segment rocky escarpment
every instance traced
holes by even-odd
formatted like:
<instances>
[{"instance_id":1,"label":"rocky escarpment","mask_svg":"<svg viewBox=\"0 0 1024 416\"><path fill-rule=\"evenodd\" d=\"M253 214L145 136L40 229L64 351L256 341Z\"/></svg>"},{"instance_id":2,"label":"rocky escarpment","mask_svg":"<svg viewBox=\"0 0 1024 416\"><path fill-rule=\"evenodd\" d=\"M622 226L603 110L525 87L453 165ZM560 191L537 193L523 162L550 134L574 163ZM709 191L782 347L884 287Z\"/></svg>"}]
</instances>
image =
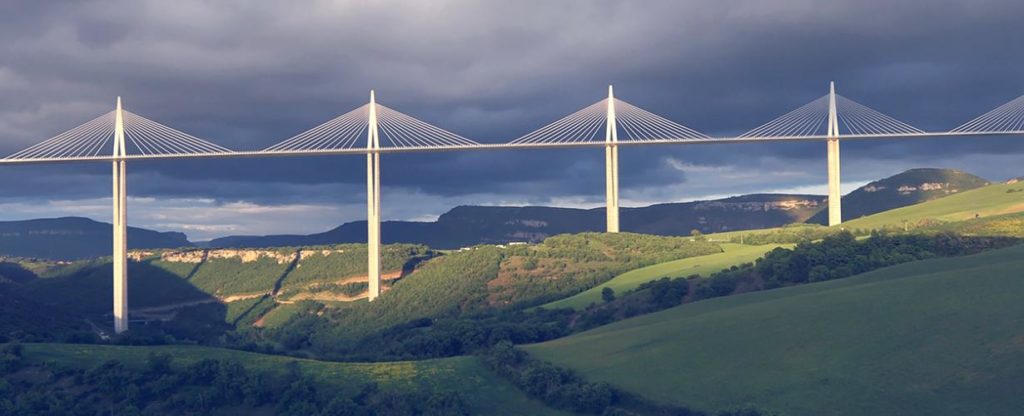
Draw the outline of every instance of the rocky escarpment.
<instances>
[{"instance_id":1,"label":"rocky escarpment","mask_svg":"<svg viewBox=\"0 0 1024 416\"><path fill-rule=\"evenodd\" d=\"M288 264L295 260L296 251L287 250L251 249L190 249L188 250L167 250L163 251L143 250L133 250L128 253L128 257L134 261L142 261L147 259L156 258L163 262L196 264L211 260L238 260L244 263L256 262L262 259L268 259L280 264ZM344 253L344 249L300 249L298 253L300 261L315 256L327 256Z\"/></svg>"}]
</instances>

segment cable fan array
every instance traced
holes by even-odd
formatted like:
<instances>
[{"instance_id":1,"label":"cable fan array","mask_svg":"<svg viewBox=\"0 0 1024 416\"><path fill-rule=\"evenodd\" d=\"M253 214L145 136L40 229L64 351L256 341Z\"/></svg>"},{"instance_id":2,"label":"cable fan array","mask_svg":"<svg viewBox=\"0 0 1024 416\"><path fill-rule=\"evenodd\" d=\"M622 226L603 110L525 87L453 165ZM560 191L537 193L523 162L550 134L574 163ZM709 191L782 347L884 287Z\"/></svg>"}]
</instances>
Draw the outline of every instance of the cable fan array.
<instances>
[{"instance_id":1,"label":"cable fan array","mask_svg":"<svg viewBox=\"0 0 1024 416\"><path fill-rule=\"evenodd\" d=\"M606 98L512 141L508 145L550 145L581 143L603 142L605 138L608 118L608 99ZM674 122L618 99L614 99L615 116L618 140L622 142L653 142L692 141L711 140L711 137L690 128Z\"/></svg>"},{"instance_id":2,"label":"cable fan array","mask_svg":"<svg viewBox=\"0 0 1024 416\"><path fill-rule=\"evenodd\" d=\"M823 137L827 134L827 125L829 113L829 96L826 95L747 132L739 136L742 139ZM924 134L922 130L837 94L836 99L836 112L840 135L857 135L870 136Z\"/></svg>"},{"instance_id":3,"label":"cable fan array","mask_svg":"<svg viewBox=\"0 0 1024 416\"><path fill-rule=\"evenodd\" d=\"M208 154L222 154L233 153L230 149L214 144L191 135L163 125L128 111L123 111L126 150L127 154L156 155L185 155Z\"/></svg>"},{"instance_id":4,"label":"cable fan array","mask_svg":"<svg viewBox=\"0 0 1024 416\"><path fill-rule=\"evenodd\" d=\"M367 149L370 111L372 105L376 116L380 149L401 149L410 151L483 147L538 147L548 145L585 145L605 141L609 117L609 100L613 100L617 142L651 143L722 142L824 138L827 134L830 96L826 95L734 138L714 138L616 98L606 98L503 145L484 145L379 104L367 104L256 153L268 154L333 152L351 150L354 154ZM840 136L889 137L936 135L1024 134L1024 95L947 132L929 133L842 96L835 95L837 122ZM8 162L83 160L107 159L113 156L116 111L112 111L1 160ZM122 109L126 153L127 157L180 157L241 154Z\"/></svg>"},{"instance_id":5,"label":"cable fan array","mask_svg":"<svg viewBox=\"0 0 1024 416\"><path fill-rule=\"evenodd\" d=\"M1024 132L1024 96L1021 96L952 130L953 133L971 133L994 132L1010 133L1015 132Z\"/></svg>"},{"instance_id":6,"label":"cable fan array","mask_svg":"<svg viewBox=\"0 0 1024 416\"><path fill-rule=\"evenodd\" d=\"M366 147L369 124L369 103L264 150L264 152L314 152L322 150L338 150L362 148ZM463 137L382 105L375 105L380 148L429 149L469 146L479 145L474 141Z\"/></svg>"},{"instance_id":7,"label":"cable fan array","mask_svg":"<svg viewBox=\"0 0 1024 416\"><path fill-rule=\"evenodd\" d=\"M112 111L45 141L9 156L6 160L25 160L46 159L50 160L81 159L108 157L113 154L115 127L115 112ZM123 111L123 121L126 152L128 156L138 155L145 156L171 156L205 154L230 154L231 150L174 129L127 111Z\"/></svg>"},{"instance_id":8,"label":"cable fan array","mask_svg":"<svg viewBox=\"0 0 1024 416\"><path fill-rule=\"evenodd\" d=\"M12 155L5 159L13 160L48 159L68 159L100 156L106 147L107 152L101 155L106 156L112 154L114 129L115 111L111 111L83 124Z\"/></svg>"}]
</instances>

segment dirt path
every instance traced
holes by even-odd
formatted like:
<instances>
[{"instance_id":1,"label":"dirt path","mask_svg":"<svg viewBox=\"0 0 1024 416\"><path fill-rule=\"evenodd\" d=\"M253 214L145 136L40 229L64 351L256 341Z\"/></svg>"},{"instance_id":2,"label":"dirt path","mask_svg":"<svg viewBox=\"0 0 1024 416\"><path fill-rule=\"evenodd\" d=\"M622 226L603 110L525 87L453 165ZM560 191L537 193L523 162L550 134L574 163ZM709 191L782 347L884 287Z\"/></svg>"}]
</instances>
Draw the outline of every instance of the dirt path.
<instances>
[{"instance_id":1,"label":"dirt path","mask_svg":"<svg viewBox=\"0 0 1024 416\"><path fill-rule=\"evenodd\" d=\"M227 303L258 298L269 295L274 296L275 303L290 304L303 300L315 300L348 302L361 300L367 297L366 291L356 296L351 296L326 292L317 293L302 291L285 300L279 298L270 291L262 292L248 293L220 296L135 309L131 309L129 312L143 316L166 318L167 314L181 308L213 303ZM361 275L344 278L333 282L337 284L368 282L368 275ZM397 280L406 274L402 269L381 274L381 279L386 281ZM313 282L301 288L308 289L323 284L322 282ZM255 322L261 322L266 314L263 315Z\"/></svg>"},{"instance_id":2,"label":"dirt path","mask_svg":"<svg viewBox=\"0 0 1024 416\"><path fill-rule=\"evenodd\" d=\"M368 282L368 275L361 275L359 276L354 276L335 281L332 283L339 284L357 283L364 282ZM403 277L403 270L397 270L391 272L381 273L381 280L395 280L399 278ZM316 285L320 283L313 283L315 284L308 285L307 288Z\"/></svg>"}]
</instances>

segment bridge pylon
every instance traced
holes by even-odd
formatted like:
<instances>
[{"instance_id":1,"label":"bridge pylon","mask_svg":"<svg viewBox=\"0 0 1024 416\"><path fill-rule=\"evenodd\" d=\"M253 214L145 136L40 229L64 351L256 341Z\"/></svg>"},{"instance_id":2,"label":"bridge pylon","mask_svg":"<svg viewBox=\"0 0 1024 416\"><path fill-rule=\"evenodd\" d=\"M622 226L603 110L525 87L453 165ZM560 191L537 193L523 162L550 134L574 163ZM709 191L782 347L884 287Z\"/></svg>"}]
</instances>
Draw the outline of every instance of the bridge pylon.
<instances>
[{"instance_id":1,"label":"bridge pylon","mask_svg":"<svg viewBox=\"0 0 1024 416\"><path fill-rule=\"evenodd\" d=\"M839 226L842 222L841 205L840 152L839 133L835 90L834 82L830 82L830 87L828 103L827 153L828 179L828 210L829 226Z\"/></svg>"},{"instance_id":2,"label":"bridge pylon","mask_svg":"<svg viewBox=\"0 0 1024 416\"><path fill-rule=\"evenodd\" d=\"M370 103L368 112L367 155L367 199L368 253L368 300L373 302L380 294L381 241L380 230L380 143L377 119L377 108L374 91L370 90Z\"/></svg>"},{"instance_id":3,"label":"bridge pylon","mask_svg":"<svg viewBox=\"0 0 1024 416\"><path fill-rule=\"evenodd\" d=\"M113 302L114 327L115 333L121 333L128 330L127 255L127 232L126 163L125 158L126 154L123 111L120 97L117 97L115 114L113 160L112 164L113 192L112 198L113 202Z\"/></svg>"},{"instance_id":4,"label":"bridge pylon","mask_svg":"<svg viewBox=\"0 0 1024 416\"><path fill-rule=\"evenodd\" d=\"M606 207L607 233L618 233L620 229L619 218L619 184L618 161L618 139L615 108L615 101L613 91L613 87L609 85L608 90L605 143L606 169Z\"/></svg>"}]
</instances>

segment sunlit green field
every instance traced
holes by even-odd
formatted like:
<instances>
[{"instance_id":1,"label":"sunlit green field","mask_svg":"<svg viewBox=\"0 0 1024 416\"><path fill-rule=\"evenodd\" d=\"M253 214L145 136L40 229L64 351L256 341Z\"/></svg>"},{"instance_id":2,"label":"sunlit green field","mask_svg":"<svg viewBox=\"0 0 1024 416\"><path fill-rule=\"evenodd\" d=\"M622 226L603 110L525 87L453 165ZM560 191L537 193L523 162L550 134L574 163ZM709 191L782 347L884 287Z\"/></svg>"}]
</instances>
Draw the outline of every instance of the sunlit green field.
<instances>
[{"instance_id":1,"label":"sunlit green field","mask_svg":"<svg viewBox=\"0 0 1024 416\"><path fill-rule=\"evenodd\" d=\"M904 264L845 279L702 301L623 321L558 340L524 348L541 359L578 370L591 380L608 382L655 400L714 410L746 403L788 415L1017 415L1024 407L1024 286L1024 245L967 257L938 259Z\"/></svg>"},{"instance_id":2,"label":"sunlit green field","mask_svg":"<svg viewBox=\"0 0 1024 416\"><path fill-rule=\"evenodd\" d=\"M889 226L902 227L906 221L910 227L923 220L952 221L962 221L980 217L986 217L1020 212L1024 211L1024 182L1014 184L996 184L948 196L923 203L891 210L845 222L843 227L868 229Z\"/></svg>"},{"instance_id":3,"label":"sunlit green field","mask_svg":"<svg viewBox=\"0 0 1024 416\"><path fill-rule=\"evenodd\" d=\"M634 289L641 284L646 282L664 277L684 277L696 274L706 277L713 273L732 266L747 262L752 262L764 254L781 245L762 245L756 246L724 243L720 245L725 252L720 253L671 261L637 269L621 274L610 280L598 286L570 297L543 305L547 308L570 308L579 309L584 308L591 303L600 303L602 289L610 286L617 294Z\"/></svg>"},{"instance_id":4,"label":"sunlit green field","mask_svg":"<svg viewBox=\"0 0 1024 416\"><path fill-rule=\"evenodd\" d=\"M130 367L143 368L149 353L167 353L173 355L175 365L185 365L206 358L238 361L250 368L266 371L281 371L287 361L297 361L304 373L311 375L326 384L336 386L346 393L354 395L367 382L377 382L382 388L436 390L447 389L458 391L477 414L517 415L521 414L542 415L560 414L527 397L512 385L490 372L474 357L460 357L420 361L369 363L344 363L310 360L198 346L116 346L61 344L24 344L24 353L28 360L54 362L60 365L87 368L112 359L120 360Z\"/></svg>"}]
</instances>

